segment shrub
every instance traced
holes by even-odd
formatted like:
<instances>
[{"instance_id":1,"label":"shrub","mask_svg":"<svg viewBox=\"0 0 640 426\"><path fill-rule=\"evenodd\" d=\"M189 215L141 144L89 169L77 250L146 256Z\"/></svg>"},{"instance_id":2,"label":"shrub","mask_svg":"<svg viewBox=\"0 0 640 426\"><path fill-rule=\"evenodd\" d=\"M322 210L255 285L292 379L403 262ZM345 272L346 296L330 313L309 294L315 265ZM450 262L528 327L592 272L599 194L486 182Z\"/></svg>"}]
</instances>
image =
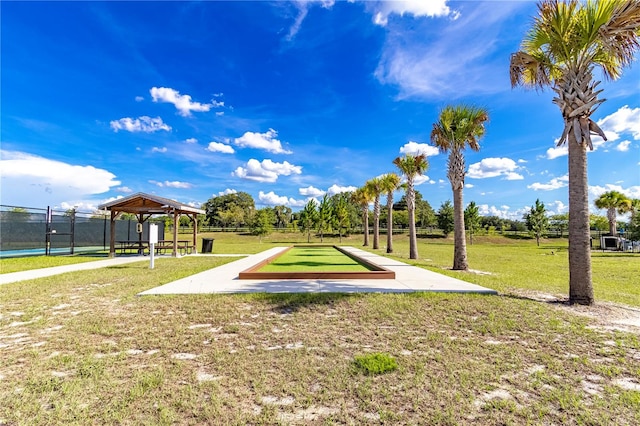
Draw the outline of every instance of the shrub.
<instances>
[{"instance_id":1,"label":"shrub","mask_svg":"<svg viewBox=\"0 0 640 426\"><path fill-rule=\"evenodd\" d=\"M396 370L398 367L396 360L388 354L377 353L355 356L354 364L357 369L370 375L381 374Z\"/></svg>"}]
</instances>

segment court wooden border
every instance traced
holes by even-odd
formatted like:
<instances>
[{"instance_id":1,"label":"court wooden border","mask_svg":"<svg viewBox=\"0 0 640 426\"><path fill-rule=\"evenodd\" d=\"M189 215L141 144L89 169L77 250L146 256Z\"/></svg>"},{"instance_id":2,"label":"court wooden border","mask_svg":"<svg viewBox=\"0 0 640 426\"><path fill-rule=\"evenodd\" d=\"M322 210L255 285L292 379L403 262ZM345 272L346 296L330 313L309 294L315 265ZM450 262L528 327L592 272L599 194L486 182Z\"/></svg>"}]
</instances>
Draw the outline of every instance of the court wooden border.
<instances>
[{"instance_id":1,"label":"court wooden border","mask_svg":"<svg viewBox=\"0 0 640 426\"><path fill-rule=\"evenodd\" d=\"M323 279L395 279L395 272L385 268L370 261L347 251L335 245L295 245L289 247L281 252L266 259L239 273L238 278L242 280L261 280L265 279L282 280L293 280L298 279L302 280ZM372 270L368 271L345 271L341 272L337 271L311 272L307 271L293 272L263 272L259 271L263 266L283 255L294 247L332 247L345 255L366 266Z\"/></svg>"}]
</instances>

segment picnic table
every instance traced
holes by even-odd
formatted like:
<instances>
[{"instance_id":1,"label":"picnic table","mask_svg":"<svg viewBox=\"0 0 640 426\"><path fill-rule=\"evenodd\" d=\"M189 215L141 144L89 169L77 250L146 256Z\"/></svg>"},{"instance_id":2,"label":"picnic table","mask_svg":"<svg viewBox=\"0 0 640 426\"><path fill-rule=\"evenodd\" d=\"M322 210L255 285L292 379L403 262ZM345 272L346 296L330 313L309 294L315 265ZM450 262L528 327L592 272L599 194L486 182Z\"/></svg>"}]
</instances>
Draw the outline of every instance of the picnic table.
<instances>
[{"instance_id":1,"label":"picnic table","mask_svg":"<svg viewBox=\"0 0 640 426\"><path fill-rule=\"evenodd\" d=\"M145 255L149 254L150 246L149 241L129 240L122 240L120 241L116 241L116 249L122 254L133 252L139 254ZM159 240L154 246L155 254L165 254L169 251L173 251L174 244L173 240ZM189 240L178 240L176 249L181 255L192 254L194 247Z\"/></svg>"}]
</instances>

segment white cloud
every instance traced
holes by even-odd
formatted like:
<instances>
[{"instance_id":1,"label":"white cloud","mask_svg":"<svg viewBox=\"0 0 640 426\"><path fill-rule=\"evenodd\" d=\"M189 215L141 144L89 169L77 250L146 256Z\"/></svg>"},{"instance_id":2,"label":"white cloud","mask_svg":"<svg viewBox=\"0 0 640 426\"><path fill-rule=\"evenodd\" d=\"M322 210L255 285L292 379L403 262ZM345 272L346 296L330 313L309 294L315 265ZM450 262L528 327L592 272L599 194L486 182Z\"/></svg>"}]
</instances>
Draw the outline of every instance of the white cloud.
<instances>
[{"instance_id":1,"label":"white cloud","mask_svg":"<svg viewBox=\"0 0 640 426\"><path fill-rule=\"evenodd\" d=\"M476 179L492 178L493 177L504 176L504 180L520 180L524 177L515 172L520 168L515 161L509 158L486 158L477 163L471 164L467 173L468 177Z\"/></svg>"},{"instance_id":2,"label":"white cloud","mask_svg":"<svg viewBox=\"0 0 640 426\"><path fill-rule=\"evenodd\" d=\"M498 208L495 206L486 204L478 205L479 214L482 216L496 216L504 219L517 220L522 220L523 215L530 209L526 208L516 209L515 211L511 211L509 206L503 205Z\"/></svg>"},{"instance_id":3,"label":"white cloud","mask_svg":"<svg viewBox=\"0 0 640 426\"><path fill-rule=\"evenodd\" d=\"M214 115L218 116L222 116L224 115L224 111L219 111L214 113L216 114Z\"/></svg>"},{"instance_id":4,"label":"white cloud","mask_svg":"<svg viewBox=\"0 0 640 426\"><path fill-rule=\"evenodd\" d=\"M218 152L223 153L232 154L236 151L230 146L225 144L212 141L212 143L211 141L206 149L206 150L212 152Z\"/></svg>"},{"instance_id":5,"label":"white cloud","mask_svg":"<svg viewBox=\"0 0 640 426\"><path fill-rule=\"evenodd\" d=\"M144 97L140 96L136 96L135 98L136 102L142 102L144 99Z\"/></svg>"},{"instance_id":6,"label":"white cloud","mask_svg":"<svg viewBox=\"0 0 640 426\"><path fill-rule=\"evenodd\" d=\"M167 148L165 147L160 148L158 147L153 147L151 151L153 152L151 153L165 153L167 152Z\"/></svg>"},{"instance_id":7,"label":"white cloud","mask_svg":"<svg viewBox=\"0 0 640 426\"><path fill-rule=\"evenodd\" d=\"M554 214L558 214L567 213L568 211L568 205L566 205L561 201L557 200L551 203L550 203L546 206L549 210L549 214L553 215Z\"/></svg>"},{"instance_id":8,"label":"white cloud","mask_svg":"<svg viewBox=\"0 0 640 426\"><path fill-rule=\"evenodd\" d=\"M184 142L188 144L194 144L198 142L199 141L195 138L189 138L184 141Z\"/></svg>"},{"instance_id":9,"label":"white cloud","mask_svg":"<svg viewBox=\"0 0 640 426\"><path fill-rule=\"evenodd\" d=\"M191 111L202 112L208 112L215 104L204 104L197 102L192 102L190 95L182 95L177 91L175 89L163 87L154 87L150 89L150 93L154 102L164 102L173 104L181 116L191 116Z\"/></svg>"},{"instance_id":10,"label":"white cloud","mask_svg":"<svg viewBox=\"0 0 640 426\"><path fill-rule=\"evenodd\" d=\"M285 196L280 196L271 191L269 193L265 193L261 190L258 197L261 204L272 206L282 205L286 206L295 207L301 207L306 204L307 200L297 200L293 198L289 198Z\"/></svg>"},{"instance_id":11,"label":"white cloud","mask_svg":"<svg viewBox=\"0 0 640 426\"><path fill-rule=\"evenodd\" d=\"M117 192L128 193L132 193L133 191L132 189L126 186L122 186L122 187L115 188L116 193Z\"/></svg>"},{"instance_id":12,"label":"white cloud","mask_svg":"<svg viewBox=\"0 0 640 426\"><path fill-rule=\"evenodd\" d=\"M285 39L290 42L296 35L299 32L303 22L307 15L309 7L314 4L320 4L324 8L331 8L335 4L335 0L298 0L293 2L298 11L298 13Z\"/></svg>"},{"instance_id":13,"label":"white cloud","mask_svg":"<svg viewBox=\"0 0 640 426\"><path fill-rule=\"evenodd\" d=\"M549 148L546 152L547 159L554 159L559 157L568 155L568 148L566 144L558 147L555 146L551 148ZM557 143L557 139L555 142Z\"/></svg>"},{"instance_id":14,"label":"white cloud","mask_svg":"<svg viewBox=\"0 0 640 426\"><path fill-rule=\"evenodd\" d=\"M470 189L474 187L475 185L467 183L465 183L464 188L468 188Z\"/></svg>"},{"instance_id":15,"label":"white cloud","mask_svg":"<svg viewBox=\"0 0 640 426\"><path fill-rule=\"evenodd\" d=\"M335 184L328 188L327 193L331 196L335 195L335 194L347 192L352 192L357 190L357 187L353 186L340 186L336 184Z\"/></svg>"},{"instance_id":16,"label":"white cloud","mask_svg":"<svg viewBox=\"0 0 640 426\"><path fill-rule=\"evenodd\" d=\"M171 127L163 122L163 121L160 117L152 118L148 116L141 116L140 118L134 119L127 117L116 120L110 122L110 126L116 133L120 130L125 130L131 132L139 132L152 133L160 130L171 131Z\"/></svg>"},{"instance_id":17,"label":"white cloud","mask_svg":"<svg viewBox=\"0 0 640 426\"><path fill-rule=\"evenodd\" d=\"M626 188L621 187L623 186L612 184L606 184L603 186L597 186L599 185L592 186L590 185L588 190L590 195L595 199L605 192L613 191L617 191L622 193L628 197L633 198L640 198L640 185L633 186Z\"/></svg>"},{"instance_id":18,"label":"white cloud","mask_svg":"<svg viewBox=\"0 0 640 426\"><path fill-rule=\"evenodd\" d=\"M423 154L428 157L429 156L434 156L439 154L439 150L435 147L424 143L419 143L412 141L410 141L401 147L399 152L403 154L416 155Z\"/></svg>"},{"instance_id":19,"label":"white cloud","mask_svg":"<svg viewBox=\"0 0 640 426\"><path fill-rule=\"evenodd\" d=\"M177 181L166 181L162 182L153 180L149 180L148 182L155 185L159 187L165 187L183 189L188 189L193 187L193 185L189 183L185 182Z\"/></svg>"},{"instance_id":20,"label":"white cloud","mask_svg":"<svg viewBox=\"0 0 640 426\"><path fill-rule=\"evenodd\" d=\"M618 144L615 149L621 152L626 152L629 150L631 143L631 141L623 141Z\"/></svg>"},{"instance_id":21,"label":"white cloud","mask_svg":"<svg viewBox=\"0 0 640 426\"><path fill-rule=\"evenodd\" d=\"M65 202L75 205L85 197L103 193L121 184L112 172L89 165L76 165L46 158L23 152L0 150L0 159L2 198L2 204L32 207L42 207L49 205L53 206ZM33 206L34 200L38 201L39 205Z\"/></svg>"},{"instance_id":22,"label":"white cloud","mask_svg":"<svg viewBox=\"0 0 640 426\"><path fill-rule=\"evenodd\" d=\"M304 188L299 188L299 193L304 196L311 197L318 197L322 196L327 192L311 186L308 187Z\"/></svg>"},{"instance_id":23,"label":"white cloud","mask_svg":"<svg viewBox=\"0 0 640 426\"><path fill-rule=\"evenodd\" d=\"M520 164L528 163L528 161L523 159L519 159L517 162Z\"/></svg>"},{"instance_id":24,"label":"white cloud","mask_svg":"<svg viewBox=\"0 0 640 426\"><path fill-rule=\"evenodd\" d=\"M246 167L239 167L231 174L234 176L245 179L270 183L276 182L280 175L288 176L292 174L301 174L302 170L302 167L293 165L285 161L281 163L274 162L270 159L266 159L261 162L255 159L251 159L246 163Z\"/></svg>"},{"instance_id":25,"label":"white cloud","mask_svg":"<svg viewBox=\"0 0 640 426\"><path fill-rule=\"evenodd\" d=\"M240 147L246 147L259 149L278 154L291 154L293 151L284 150L280 140L276 139L277 135L277 131L270 128L267 132L263 133L246 132L242 137L234 139L234 144Z\"/></svg>"},{"instance_id":26,"label":"white cloud","mask_svg":"<svg viewBox=\"0 0 640 426\"><path fill-rule=\"evenodd\" d=\"M435 182L426 175L418 175L414 177L414 185L417 186L422 184L426 182L431 183L429 184L434 184ZM406 179L403 179L403 182L406 182Z\"/></svg>"},{"instance_id":27,"label":"white cloud","mask_svg":"<svg viewBox=\"0 0 640 426\"><path fill-rule=\"evenodd\" d=\"M619 139L619 134L628 132L632 134L634 140L640 140L640 107L632 109L626 105L617 110L617 111L602 119L597 121L597 123L605 133L610 141Z\"/></svg>"},{"instance_id":28,"label":"white cloud","mask_svg":"<svg viewBox=\"0 0 640 426\"><path fill-rule=\"evenodd\" d=\"M445 17L451 15L454 19L459 15L457 11L452 11L447 5L447 0L398 0L394 1L376 1L373 7L374 13L374 23L382 26L386 26L390 15L395 14L401 16L407 14L416 17Z\"/></svg>"},{"instance_id":29,"label":"white cloud","mask_svg":"<svg viewBox=\"0 0 640 426\"><path fill-rule=\"evenodd\" d=\"M462 98L467 95L490 94L504 91L504 61L498 51L506 26L518 10L528 7L524 2L500 2L500 7L496 7L496 2L464 2L464 17L449 11L448 16L461 19L417 20L411 24L412 31L394 27L395 23L390 20L386 37L375 73L376 78L383 84L389 84L399 88L399 98L442 99ZM441 9L443 17L446 5L443 1L420 0L415 2L426 8L435 5ZM400 8L406 2L398 1L384 2L390 8ZM378 23L385 23L387 15L381 13L378 17ZM426 12L419 16L426 16Z\"/></svg>"},{"instance_id":30,"label":"white cloud","mask_svg":"<svg viewBox=\"0 0 640 426\"><path fill-rule=\"evenodd\" d=\"M542 191L548 191L555 190L561 188L566 187L568 183L568 174L560 177L551 179L548 183L539 183L537 182L527 186L527 188L532 189L535 191L541 190Z\"/></svg>"},{"instance_id":31,"label":"white cloud","mask_svg":"<svg viewBox=\"0 0 640 426\"><path fill-rule=\"evenodd\" d=\"M228 188L218 193L218 196L220 196L232 194L236 194L238 191L234 189L230 189Z\"/></svg>"}]
</instances>

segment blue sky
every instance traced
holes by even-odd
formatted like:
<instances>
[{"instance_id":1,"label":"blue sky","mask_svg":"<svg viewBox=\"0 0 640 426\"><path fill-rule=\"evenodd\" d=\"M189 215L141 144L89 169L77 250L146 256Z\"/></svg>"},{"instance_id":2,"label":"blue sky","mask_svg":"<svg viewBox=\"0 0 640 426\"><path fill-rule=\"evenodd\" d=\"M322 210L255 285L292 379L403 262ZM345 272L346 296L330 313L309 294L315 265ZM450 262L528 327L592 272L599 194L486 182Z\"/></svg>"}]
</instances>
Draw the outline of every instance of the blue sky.
<instances>
[{"instance_id":1,"label":"blue sky","mask_svg":"<svg viewBox=\"0 0 640 426\"><path fill-rule=\"evenodd\" d=\"M479 152L467 152L465 202L476 201L483 214L518 219L539 197L553 213L567 212L567 151L554 145L562 130L562 119L549 90L539 92L509 87L509 55L517 49L537 10L534 1L457 2L440 0L418 1L213 2L1 2L1 204L22 206L94 209L98 204L137 192L152 193L198 206L212 197L235 191L250 192L259 207L284 204L298 210L309 198L354 189L369 179L394 170L393 159L405 153L426 152L431 166L417 188L435 209L453 196L446 175L446 157L430 146L429 135L440 110L447 104L468 103L487 107L491 118ZM603 82L605 102L594 116L610 140L595 139L596 150L588 155L591 198L613 188L640 199L640 64L636 61L617 82Z\"/></svg>"}]
</instances>

